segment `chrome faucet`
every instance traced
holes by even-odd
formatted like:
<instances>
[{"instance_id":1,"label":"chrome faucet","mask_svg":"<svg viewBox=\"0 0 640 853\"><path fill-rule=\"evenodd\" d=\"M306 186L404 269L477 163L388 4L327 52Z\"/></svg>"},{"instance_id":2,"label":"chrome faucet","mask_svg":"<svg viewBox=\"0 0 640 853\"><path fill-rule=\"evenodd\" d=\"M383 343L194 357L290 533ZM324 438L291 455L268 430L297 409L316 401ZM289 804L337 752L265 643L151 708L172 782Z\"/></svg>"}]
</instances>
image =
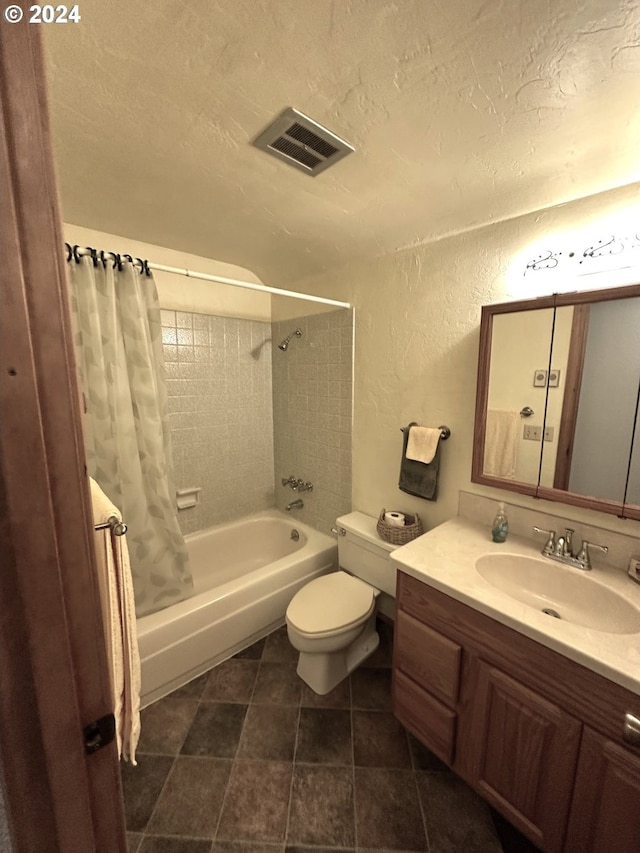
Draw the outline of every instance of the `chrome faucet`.
<instances>
[{"instance_id":1,"label":"chrome faucet","mask_svg":"<svg viewBox=\"0 0 640 853\"><path fill-rule=\"evenodd\" d=\"M533 526L533 532L542 533L548 537L542 550L542 555L562 563L587 571L592 569L590 549L595 548L607 554L609 547L584 541L576 554L573 550L573 536L574 530L566 527L564 535L557 536L555 530L546 530Z\"/></svg>"},{"instance_id":2,"label":"chrome faucet","mask_svg":"<svg viewBox=\"0 0 640 853\"><path fill-rule=\"evenodd\" d=\"M306 491L313 491L313 485L310 481L305 481L292 475L287 478L281 478L282 487L289 485L293 491L297 491L301 492Z\"/></svg>"},{"instance_id":3,"label":"chrome faucet","mask_svg":"<svg viewBox=\"0 0 640 853\"><path fill-rule=\"evenodd\" d=\"M298 499L286 505L285 510L289 512L293 509L302 509L304 506L302 499Z\"/></svg>"}]
</instances>

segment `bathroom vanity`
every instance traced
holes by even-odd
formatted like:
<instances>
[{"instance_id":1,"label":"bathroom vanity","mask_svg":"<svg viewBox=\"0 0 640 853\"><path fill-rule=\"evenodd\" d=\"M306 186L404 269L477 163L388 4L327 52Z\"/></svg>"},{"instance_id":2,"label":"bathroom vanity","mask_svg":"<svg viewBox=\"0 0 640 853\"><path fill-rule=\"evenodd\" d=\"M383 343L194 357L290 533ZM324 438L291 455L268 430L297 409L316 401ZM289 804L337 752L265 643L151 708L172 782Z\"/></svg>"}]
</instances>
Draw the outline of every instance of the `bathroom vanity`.
<instances>
[{"instance_id":1,"label":"bathroom vanity","mask_svg":"<svg viewBox=\"0 0 640 853\"><path fill-rule=\"evenodd\" d=\"M475 568L479 555L542 561L533 544L513 536L505 545L493 545L482 527L456 518L392 554L398 570L393 672L393 711L402 724L544 851L572 853L637 853L640 848L640 732L636 737L627 713L640 718L640 589L618 571L595 569L576 578L584 584L584 596L569 590L576 607L565 619L554 618L533 605L534 597L525 604L493 586ZM592 608L609 597L622 608L618 627L602 621Z\"/></svg>"}]
</instances>

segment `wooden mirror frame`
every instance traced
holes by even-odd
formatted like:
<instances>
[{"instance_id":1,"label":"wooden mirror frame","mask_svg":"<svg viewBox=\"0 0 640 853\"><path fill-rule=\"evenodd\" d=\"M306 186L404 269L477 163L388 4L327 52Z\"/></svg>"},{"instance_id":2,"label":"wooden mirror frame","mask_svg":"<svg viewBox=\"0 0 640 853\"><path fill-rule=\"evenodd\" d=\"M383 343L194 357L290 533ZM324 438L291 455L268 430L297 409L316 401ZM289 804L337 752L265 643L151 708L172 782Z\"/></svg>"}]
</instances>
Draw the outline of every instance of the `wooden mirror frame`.
<instances>
[{"instance_id":1,"label":"wooden mirror frame","mask_svg":"<svg viewBox=\"0 0 640 853\"><path fill-rule=\"evenodd\" d=\"M484 474L483 469L486 432L493 319L496 315L564 306L576 306L628 298L640 297L640 283L628 286L592 291L565 293L512 302L501 303L482 307L481 320L473 453L471 482L556 502L572 505L632 519L640 520L640 505L631 504L588 496L552 487L501 478ZM573 391L568 384L564 394L572 393L576 396L580 375L576 372ZM564 438L559 437L559 441L566 441L566 430Z\"/></svg>"}]
</instances>

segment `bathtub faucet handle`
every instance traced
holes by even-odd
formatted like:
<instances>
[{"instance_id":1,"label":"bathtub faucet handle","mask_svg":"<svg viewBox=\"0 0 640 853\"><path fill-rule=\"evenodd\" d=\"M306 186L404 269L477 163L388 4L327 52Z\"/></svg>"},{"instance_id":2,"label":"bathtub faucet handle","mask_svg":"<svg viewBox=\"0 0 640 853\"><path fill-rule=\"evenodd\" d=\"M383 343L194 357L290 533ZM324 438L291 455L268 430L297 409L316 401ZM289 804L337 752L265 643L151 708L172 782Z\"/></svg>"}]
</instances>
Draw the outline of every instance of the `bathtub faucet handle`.
<instances>
[{"instance_id":1,"label":"bathtub faucet handle","mask_svg":"<svg viewBox=\"0 0 640 853\"><path fill-rule=\"evenodd\" d=\"M293 489L295 485L298 481L297 478L293 475L291 475L287 478L281 478L281 482L283 487L290 485L291 485Z\"/></svg>"}]
</instances>

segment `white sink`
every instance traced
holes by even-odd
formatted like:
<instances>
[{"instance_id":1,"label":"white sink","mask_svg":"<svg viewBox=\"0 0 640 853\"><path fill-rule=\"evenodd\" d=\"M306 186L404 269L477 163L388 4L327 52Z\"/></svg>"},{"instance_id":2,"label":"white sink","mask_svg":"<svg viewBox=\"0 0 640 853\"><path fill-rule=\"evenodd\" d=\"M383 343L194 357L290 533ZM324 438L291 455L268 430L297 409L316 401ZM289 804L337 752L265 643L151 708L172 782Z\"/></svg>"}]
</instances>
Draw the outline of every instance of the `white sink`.
<instances>
[{"instance_id":1,"label":"white sink","mask_svg":"<svg viewBox=\"0 0 640 853\"><path fill-rule=\"evenodd\" d=\"M640 632L640 609L616 592L601 584L589 573L585 574L581 570L544 559L515 554L485 554L476 560L476 570L488 583L517 600L539 611L553 611L548 618L556 618L597 631L618 634L634 634Z\"/></svg>"}]
</instances>

